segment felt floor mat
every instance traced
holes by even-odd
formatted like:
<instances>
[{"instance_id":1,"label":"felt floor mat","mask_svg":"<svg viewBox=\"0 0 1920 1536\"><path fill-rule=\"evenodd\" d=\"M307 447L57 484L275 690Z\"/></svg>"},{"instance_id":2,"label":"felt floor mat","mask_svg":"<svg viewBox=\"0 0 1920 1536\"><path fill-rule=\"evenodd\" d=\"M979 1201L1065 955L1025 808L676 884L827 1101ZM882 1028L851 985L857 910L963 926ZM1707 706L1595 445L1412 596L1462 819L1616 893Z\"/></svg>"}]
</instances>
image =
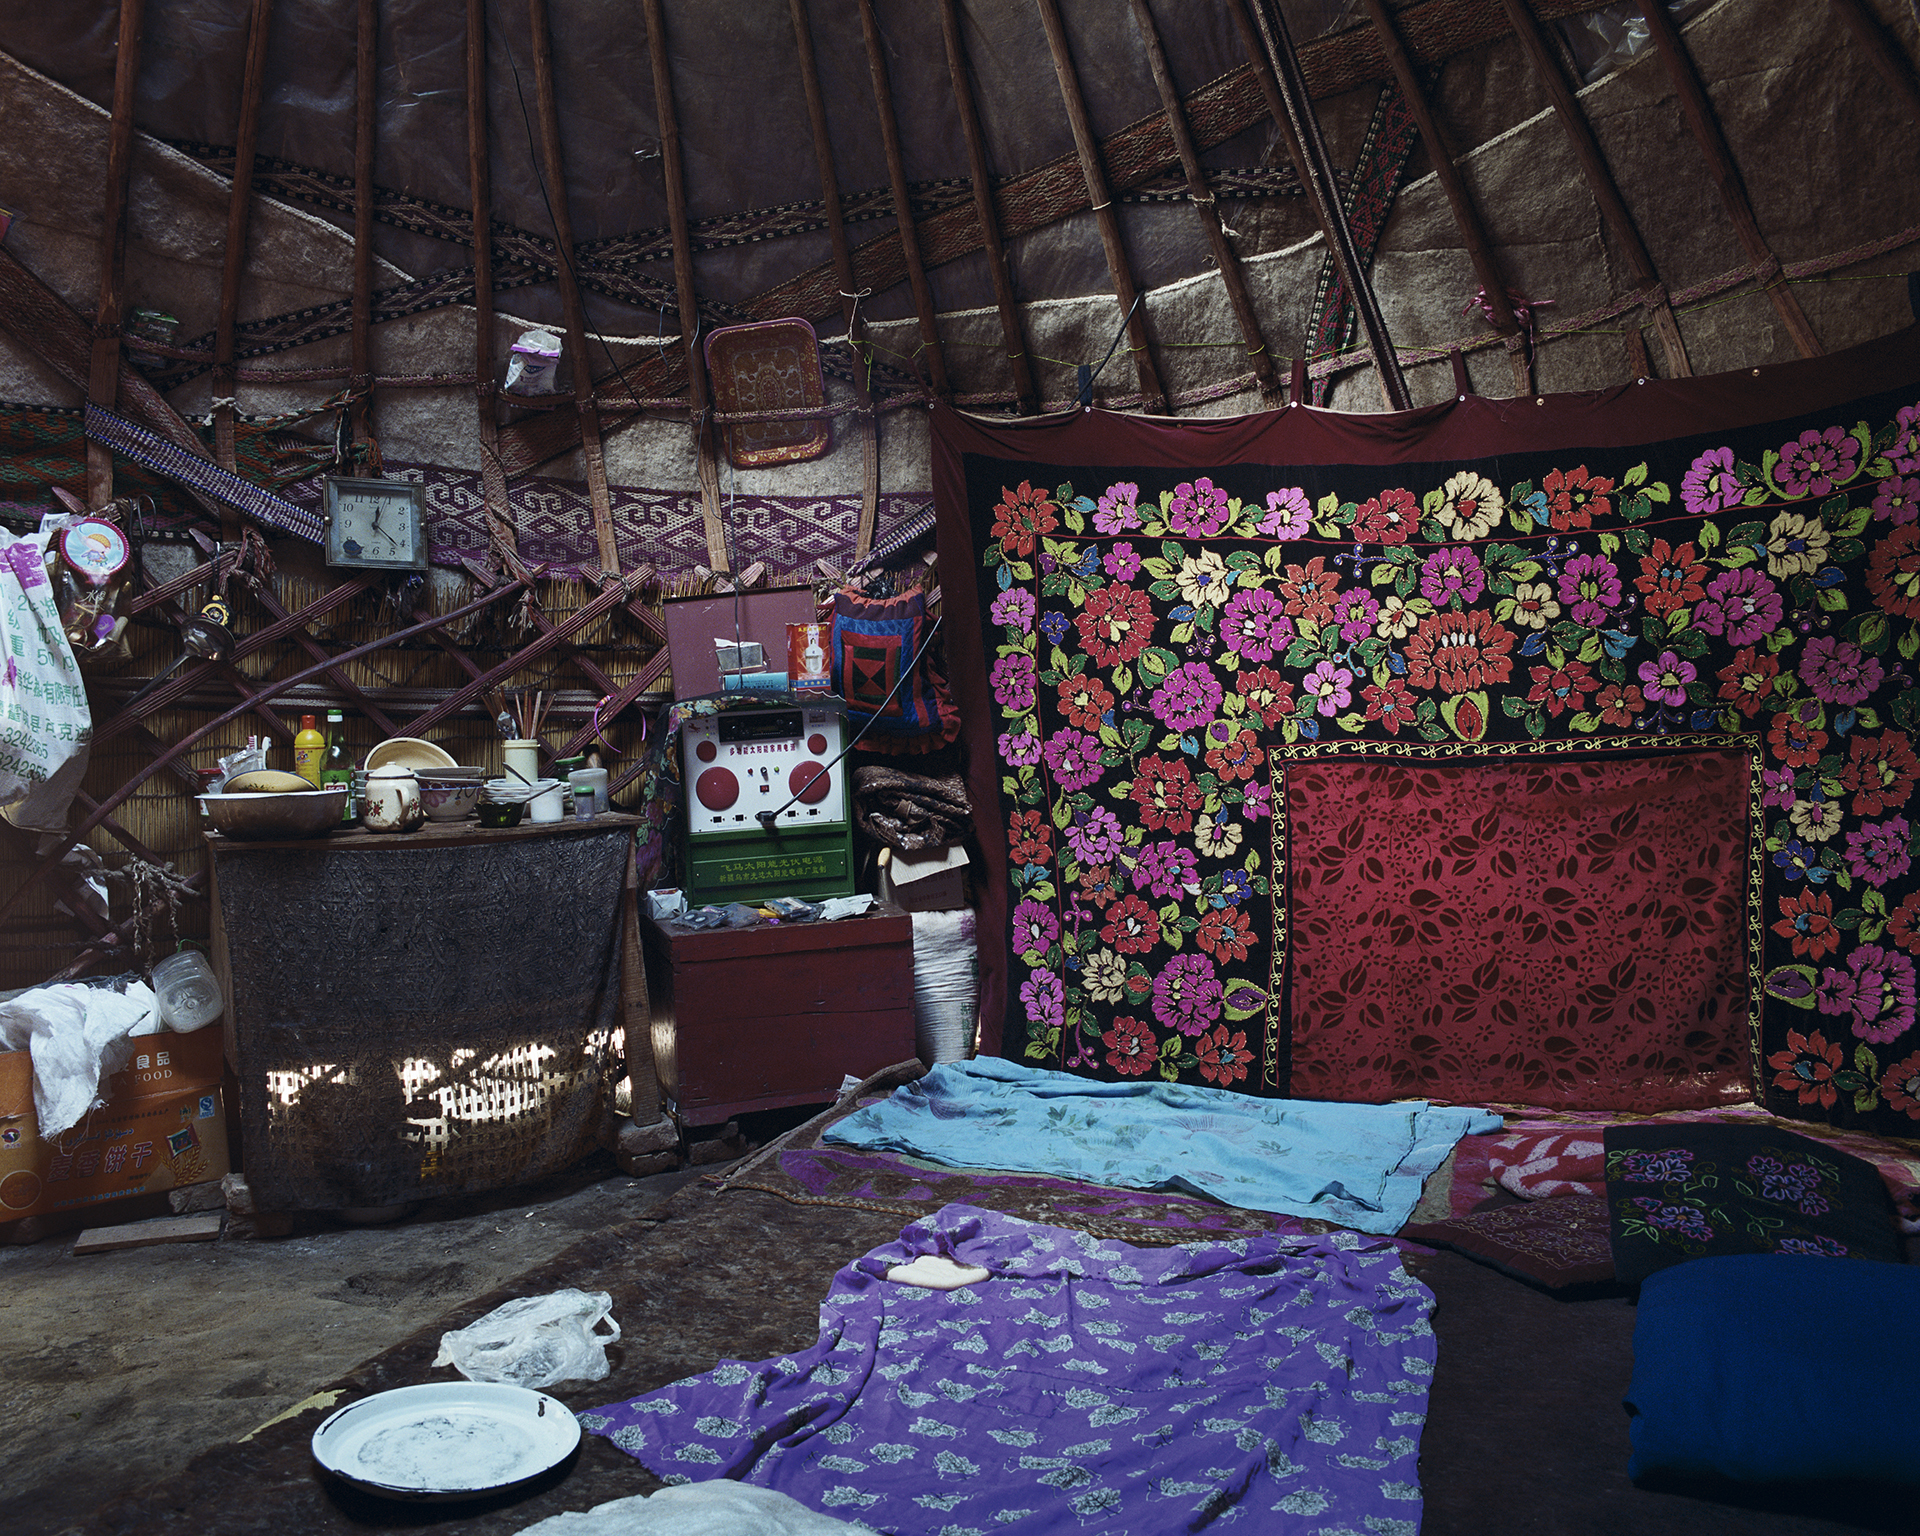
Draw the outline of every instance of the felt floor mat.
<instances>
[{"instance_id":1,"label":"felt floor mat","mask_svg":"<svg viewBox=\"0 0 1920 1536\"><path fill-rule=\"evenodd\" d=\"M512 1283L463 1305L330 1385L341 1397L199 1455L176 1476L107 1505L73 1531L79 1536L227 1536L243 1532L337 1533L425 1529L467 1536L507 1536L546 1516L652 1490L658 1481L604 1440L588 1435L577 1457L529 1492L487 1504L420 1507L346 1496L331 1489L310 1462L309 1439L328 1411L362 1394L451 1375L429 1369L441 1332L469 1322L509 1298L573 1286L610 1292L625 1333L605 1382L564 1384L552 1393L577 1410L654 1389L730 1358L758 1360L813 1343L820 1302L838 1266L899 1234L898 1214L837 1206L802 1205L750 1188L723 1193L698 1185L683 1188L655 1215L598 1233ZM1619 1402L1631 1372L1632 1309L1623 1301L1559 1303L1453 1254L1411 1254L1409 1267L1435 1291L1440 1352L1420 1461L1426 1509L1421 1536L1482 1536L1490 1529L1568 1536L1819 1536L1850 1529L1897 1530L1896 1511L1854 1506L1832 1519L1826 1505L1753 1508L1635 1489L1626 1480L1627 1424Z\"/></svg>"}]
</instances>

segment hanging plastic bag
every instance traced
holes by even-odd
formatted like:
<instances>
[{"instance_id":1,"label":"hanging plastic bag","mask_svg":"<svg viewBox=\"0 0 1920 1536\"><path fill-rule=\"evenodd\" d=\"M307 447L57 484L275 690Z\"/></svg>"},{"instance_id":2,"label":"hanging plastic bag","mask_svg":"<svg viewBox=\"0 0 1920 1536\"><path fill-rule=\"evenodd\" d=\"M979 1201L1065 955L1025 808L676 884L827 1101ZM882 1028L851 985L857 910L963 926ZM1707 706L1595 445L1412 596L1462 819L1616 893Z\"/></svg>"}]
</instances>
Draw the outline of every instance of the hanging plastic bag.
<instances>
[{"instance_id":1,"label":"hanging plastic bag","mask_svg":"<svg viewBox=\"0 0 1920 1536\"><path fill-rule=\"evenodd\" d=\"M515 1299L500 1306L468 1327L444 1333L433 1366L451 1365L470 1380L540 1389L567 1380L598 1381L611 1374L605 1347L621 1338L620 1326L611 1316L611 1295L564 1289L548 1295ZM603 1322L612 1332L603 1334L594 1330Z\"/></svg>"},{"instance_id":2,"label":"hanging plastic bag","mask_svg":"<svg viewBox=\"0 0 1920 1536\"><path fill-rule=\"evenodd\" d=\"M83 771L92 728L85 686L61 622L45 564L43 539L16 537L0 529L0 807L21 807L10 819L35 830L64 825L67 805Z\"/></svg>"}]
</instances>

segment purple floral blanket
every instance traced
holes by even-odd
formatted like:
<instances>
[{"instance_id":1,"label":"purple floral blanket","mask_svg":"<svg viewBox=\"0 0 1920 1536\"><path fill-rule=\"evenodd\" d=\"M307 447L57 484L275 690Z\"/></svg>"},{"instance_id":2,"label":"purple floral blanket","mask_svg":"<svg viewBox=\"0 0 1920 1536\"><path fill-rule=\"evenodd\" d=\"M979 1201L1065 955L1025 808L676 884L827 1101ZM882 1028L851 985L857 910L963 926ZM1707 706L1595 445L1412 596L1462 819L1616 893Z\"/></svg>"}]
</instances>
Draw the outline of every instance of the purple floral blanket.
<instances>
[{"instance_id":1,"label":"purple floral blanket","mask_svg":"<svg viewBox=\"0 0 1920 1536\"><path fill-rule=\"evenodd\" d=\"M581 1414L581 1421L671 1483L730 1478L785 1493L815 1509L892 1536L1091 1530L1130 1536L1192 1531L1226 1515L1249 1520L1248 1529L1417 1536L1421 1513L1416 1457L1436 1355L1430 1290L1407 1275L1394 1248L1345 1232L1313 1237L1246 1236L1160 1248L1137 1247L952 1204L839 1271L821 1308L821 1337L811 1350L760 1363L733 1362L650 1394ZM989 1270L990 1279L949 1292L887 1281L889 1268L930 1253Z\"/></svg>"}]
</instances>

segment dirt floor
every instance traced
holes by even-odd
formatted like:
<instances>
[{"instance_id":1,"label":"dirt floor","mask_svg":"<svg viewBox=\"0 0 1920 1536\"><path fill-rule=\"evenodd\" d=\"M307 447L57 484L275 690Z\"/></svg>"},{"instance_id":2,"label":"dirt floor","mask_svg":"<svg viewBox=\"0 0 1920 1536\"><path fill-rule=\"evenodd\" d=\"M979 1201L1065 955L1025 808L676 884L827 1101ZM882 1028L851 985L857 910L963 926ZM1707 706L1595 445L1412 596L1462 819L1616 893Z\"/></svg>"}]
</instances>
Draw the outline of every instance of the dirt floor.
<instances>
[{"instance_id":1,"label":"dirt floor","mask_svg":"<svg viewBox=\"0 0 1920 1536\"><path fill-rule=\"evenodd\" d=\"M492 1195L434 1201L395 1225L354 1227L314 1215L284 1239L191 1243L76 1257L73 1233L0 1250L0 1529L10 1536L53 1536L108 1499L170 1474L203 1448L246 1435L352 1367L444 1314L464 1298L485 1292L553 1257L585 1234L641 1216L707 1167L630 1179L604 1156L539 1185Z\"/></svg>"}]
</instances>

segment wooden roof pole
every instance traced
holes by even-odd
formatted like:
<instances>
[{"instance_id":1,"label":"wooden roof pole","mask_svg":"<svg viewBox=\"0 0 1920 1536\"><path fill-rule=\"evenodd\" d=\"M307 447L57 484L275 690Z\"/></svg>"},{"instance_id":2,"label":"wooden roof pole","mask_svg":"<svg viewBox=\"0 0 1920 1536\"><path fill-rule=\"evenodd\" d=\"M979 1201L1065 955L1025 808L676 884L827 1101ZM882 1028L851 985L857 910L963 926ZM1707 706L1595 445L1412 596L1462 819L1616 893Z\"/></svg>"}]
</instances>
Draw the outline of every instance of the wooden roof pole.
<instances>
[{"instance_id":1,"label":"wooden roof pole","mask_svg":"<svg viewBox=\"0 0 1920 1536\"><path fill-rule=\"evenodd\" d=\"M1885 31L1860 0L1831 0L1833 7L1895 96L1902 100L1908 111L1916 120L1920 120L1920 92L1911 63L1891 45Z\"/></svg>"},{"instance_id":2,"label":"wooden roof pole","mask_svg":"<svg viewBox=\"0 0 1920 1536\"><path fill-rule=\"evenodd\" d=\"M583 304L574 268L575 250L558 117L547 0L527 0L548 203L555 229L558 263L557 271L567 329L564 343L573 376L574 395L581 424L581 445L586 465L592 516L602 571L618 576L621 568L614 533L600 422L586 343L587 331Z\"/></svg>"},{"instance_id":3,"label":"wooden roof pole","mask_svg":"<svg viewBox=\"0 0 1920 1536\"><path fill-rule=\"evenodd\" d=\"M1134 15L1188 185L1190 201L1195 208L1247 348L1250 364L1263 397L1277 396L1283 388L1257 321L1238 256L1229 242L1214 196L1210 190L1148 0L1132 0Z\"/></svg>"},{"instance_id":4,"label":"wooden roof pole","mask_svg":"<svg viewBox=\"0 0 1920 1536\"><path fill-rule=\"evenodd\" d=\"M1124 246L1097 143L1092 132L1057 0L1035 0L1045 32L1106 260L1147 411L1164 414L1169 408L1152 354L1146 322Z\"/></svg>"},{"instance_id":5,"label":"wooden roof pole","mask_svg":"<svg viewBox=\"0 0 1920 1536\"><path fill-rule=\"evenodd\" d=\"M1276 0L1249 0L1256 27L1302 159L1297 164L1314 205L1338 270L1356 306L1388 404L1394 411L1412 408L1410 393L1338 194L1335 174L1285 20Z\"/></svg>"},{"instance_id":6,"label":"wooden roof pole","mask_svg":"<svg viewBox=\"0 0 1920 1536\"><path fill-rule=\"evenodd\" d=\"M955 0L939 0L944 40L953 92L969 157L969 170L975 209L999 313L1007 355L1013 373L1017 412L1024 415L1036 410L1037 395L1000 232L984 138L972 89Z\"/></svg>"},{"instance_id":7,"label":"wooden roof pole","mask_svg":"<svg viewBox=\"0 0 1920 1536\"><path fill-rule=\"evenodd\" d=\"M1565 130L1591 192L1630 269L1632 279L1660 341L1671 377L1691 377L1692 371L1670 302L1635 222L1620 193L1587 118L1545 42L1537 17L1525 0L1502 0L1503 8ZM1639 337L1638 329L1629 328L1630 343Z\"/></svg>"},{"instance_id":8,"label":"wooden roof pole","mask_svg":"<svg viewBox=\"0 0 1920 1536\"><path fill-rule=\"evenodd\" d=\"M252 198L253 171L263 90L267 41L273 0L253 0L249 22L224 252L219 307L215 333L213 377L211 381L216 458L225 469L235 470L235 399L234 332L237 319L239 288L244 269ZM238 513L228 512L222 519L222 538L231 541L240 537Z\"/></svg>"},{"instance_id":9,"label":"wooden roof pole","mask_svg":"<svg viewBox=\"0 0 1920 1536\"><path fill-rule=\"evenodd\" d=\"M127 206L134 133L133 111L140 60L145 0L120 0L114 92L108 142L98 302L93 329L87 395L92 403L110 408L116 407L121 360ZM88 506L98 509L114 498L112 450L90 440L86 448Z\"/></svg>"},{"instance_id":10,"label":"wooden roof pole","mask_svg":"<svg viewBox=\"0 0 1920 1536\"><path fill-rule=\"evenodd\" d=\"M517 553L517 534L506 477L499 453L499 431L496 409L493 266L485 0L466 0L466 75L468 150L474 268L476 409L483 489L492 551L501 565L517 576L523 573Z\"/></svg>"},{"instance_id":11,"label":"wooden roof pole","mask_svg":"<svg viewBox=\"0 0 1920 1536\"><path fill-rule=\"evenodd\" d=\"M937 329L934 301L926 275L911 204L898 125L884 54L884 44L871 0L859 0L863 36L873 82L875 101L888 169L899 237L918 316L922 348L927 354L929 376L934 394L945 399L951 392Z\"/></svg>"},{"instance_id":12,"label":"wooden roof pole","mask_svg":"<svg viewBox=\"0 0 1920 1536\"><path fill-rule=\"evenodd\" d=\"M358 444L371 437L371 398L373 383L370 340L373 250L374 161L377 124L377 0L357 0L354 232L350 342L349 418L353 440Z\"/></svg>"},{"instance_id":13,"label":"wooden roof pole","mask_svg":"<svg viewBox=\"0 0 1920 1536\"><path fill-rule=\"evenodd\" d=\"M672 258L702 500L702 512L710 567L719 573L731 570L720 506L720 483L711 422L709 386L699 336L699 318L683 166L661 0L641 0L651 70L672 246Z\"/></svg>"},{"instance_id":14,"label":"wooden roof pole","mask_svg":"<svg viewBox=\"0 0 1920 1536\"><path fill-rule=\"evenodd\" d=\"M1503 276L1494 257L1491 244L1472 197L1456 165L1452 149L1433 113L1424 85L1383 0L1364 0L1365 8L1399 87L1406 99L1420 133L1428 145L1434 170L1480 285L1494 327L1506 340L1516 395L1533 393L1533 377L1522 327L1514 313Z\"/></svg>"},{"instance_id":15,"label":"wooden roof pole","mask_svg":"<svg viewBox=\"0 0 1920 1536\"><path fill-rule=\"evenodd\" d=\"M815 49L804 0L789 0L799 66L817 160L842 311L847 325L847 342L854 361L854 384L863 409L856 416L863 452L863 483L862 508L855 544L855 561L864 557L872 547L877 521L878 499L878 458L872 396L864 365L870 360L859 315L861 292L856 285L833 157L823 93L819 82Z\"/></svg>"},{"instance_id":16,"label":"wooden roof pole","mask_svg":"<svg viewBox=\"0 0 1920 1536\"><path fill-rule=\"evenodd\" d=\"M1704 156L1735 233L1755 268L1757 277L1803 357L1821 356L1824 350L1787 283L1779 263L1760 230L1744 185L1708 98L1663 0L1636 0L1678 97L1683 113Z\"/></svg>"}]
</instances>

